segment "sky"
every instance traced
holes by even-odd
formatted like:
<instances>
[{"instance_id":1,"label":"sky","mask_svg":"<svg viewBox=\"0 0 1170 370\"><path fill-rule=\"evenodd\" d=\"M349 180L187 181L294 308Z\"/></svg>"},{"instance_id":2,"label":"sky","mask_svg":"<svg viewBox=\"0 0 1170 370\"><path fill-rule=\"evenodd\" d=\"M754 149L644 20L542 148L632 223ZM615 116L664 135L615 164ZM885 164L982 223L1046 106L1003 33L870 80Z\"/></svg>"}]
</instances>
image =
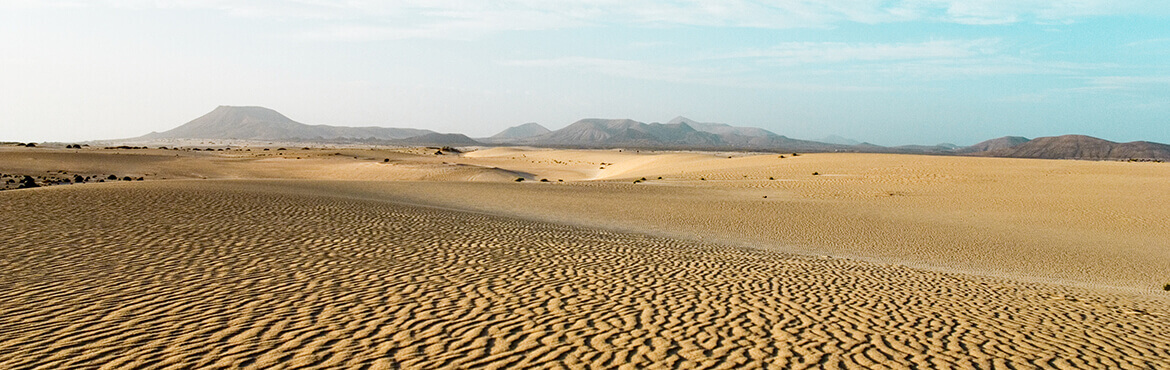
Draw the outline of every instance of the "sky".
<instances>
[{"instance_id":1,"label":"sky","mask_svg":"<svg viewBox=\"0 0 1170 370\"><path fill-rule=\"evenodd\" d=\"M481 137L530 121L556 130L582 118L628 118L645 122L664 122L681 115L698 121L760 127L794 138L813 139L834 135L884 145L952 143L964 146L1003 135L1030 137L1081 133L1116 141L1147 140L1170 144L1170 4L1161 1L1099 0L683 0L661 1L613 0L411 0L393 1L253 0L0 0L0 141L72 141L133 137L178 126L223 105L265 106L306 124L424 128Z\"/></svg>"}]
</instances>

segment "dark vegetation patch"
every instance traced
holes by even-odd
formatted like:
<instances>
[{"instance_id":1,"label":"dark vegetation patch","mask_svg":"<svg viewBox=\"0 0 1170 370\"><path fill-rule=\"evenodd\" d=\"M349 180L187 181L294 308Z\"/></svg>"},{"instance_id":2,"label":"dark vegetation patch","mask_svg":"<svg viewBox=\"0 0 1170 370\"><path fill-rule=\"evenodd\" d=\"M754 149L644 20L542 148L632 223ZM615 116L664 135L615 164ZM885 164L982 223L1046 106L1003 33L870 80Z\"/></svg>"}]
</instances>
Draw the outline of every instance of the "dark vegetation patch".
<instances>
[{"instance_id":1,"label":"dark vegetation patch","mask_svg":"<svg viewBox=\"0 0 1170 370\"><path fill-rule=\"evenodd\" d=\"M0 190L25 189L61 185L93 183L100 183L110 181L146 181L145 176L120 176L113 174L95 174L73 173L63 170L47 171L47 174L41 175L15 174L6 174L0 173Z\"/></svg>"}]
</instances>

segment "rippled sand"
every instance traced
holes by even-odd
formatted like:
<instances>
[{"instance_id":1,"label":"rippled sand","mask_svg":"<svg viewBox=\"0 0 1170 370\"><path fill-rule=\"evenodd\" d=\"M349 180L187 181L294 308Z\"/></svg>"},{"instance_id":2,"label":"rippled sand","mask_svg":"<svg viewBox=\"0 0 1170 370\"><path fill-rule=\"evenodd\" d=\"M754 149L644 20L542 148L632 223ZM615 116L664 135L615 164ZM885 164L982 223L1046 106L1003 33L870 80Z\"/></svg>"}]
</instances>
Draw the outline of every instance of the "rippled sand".
<instances>
[{"instance_id":1,"label":"rippled sand","mask_svg":"<svg viewBox=\"0 0 1170 370\"><path fill-rule=\"evenodd\" d=\"M0 367L202 368L207 367L284 368L306 367L382 368L553 367L847 367L864 368L1037 366L1041 367L1154 368L1170 366L1170 314L1162 300L828 258L820 258L521 220L508 217L422 207L349 196L345 182L332 183L333 194L298 188L296 182L208 181L125 183L0 192L0 338Z\"/></svg>"},{"instance_id":2,"label":"rippled sand","mask_svg":"<svg viewBox=\"0 0 1170 370\"><path fill-rule=\"evenodd\" d=\"M620 367L933 368L1170 368L1170 294L1160 289L1170 276L1170 164L848 154L768 155L736 153L654 153L500 148L435 156L433 150L330 148L255 151L79 150L0 148L0 174L51 177L144 177L145 181L92 183L0 191L0 368L318 368Z\"/></svg>"}]
</instances>

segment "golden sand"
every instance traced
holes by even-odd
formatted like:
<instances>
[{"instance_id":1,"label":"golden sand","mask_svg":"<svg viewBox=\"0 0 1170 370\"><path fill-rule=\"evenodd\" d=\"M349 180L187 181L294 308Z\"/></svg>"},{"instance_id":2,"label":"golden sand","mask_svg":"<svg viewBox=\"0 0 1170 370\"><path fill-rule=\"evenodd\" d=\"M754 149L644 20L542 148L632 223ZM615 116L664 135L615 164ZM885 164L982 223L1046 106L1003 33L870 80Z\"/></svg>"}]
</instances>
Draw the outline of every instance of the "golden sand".
<instances>
[{"instance_id":1,"label":"golden sand","mask_svg":"<svg viewBox=\"0 0 1170 370\"><path fill-rule=\"evenodd\" d=\"M492 149L455 156L405 150L316 150L282 152L66 151L0 149L0 173L55 172L145 176L147 181L95 183L0 191L0 368L222 368L340 367L345 368L591 367L749 367L810 368L1005 367L1151 368L1170 367L1170 303L1158 282L1170 282L1166 194L1170 165L853 154L765 155Z\"/></svg>"}]
</instances>

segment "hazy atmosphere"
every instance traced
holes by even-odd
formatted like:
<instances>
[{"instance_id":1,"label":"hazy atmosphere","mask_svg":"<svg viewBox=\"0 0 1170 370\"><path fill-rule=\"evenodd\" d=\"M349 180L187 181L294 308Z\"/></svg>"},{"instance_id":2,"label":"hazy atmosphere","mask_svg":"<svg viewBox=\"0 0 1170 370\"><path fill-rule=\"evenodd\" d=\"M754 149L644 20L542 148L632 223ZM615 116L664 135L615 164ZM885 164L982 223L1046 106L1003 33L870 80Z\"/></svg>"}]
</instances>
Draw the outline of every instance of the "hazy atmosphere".
<instances>
[{"instance_id":1,"label":"hazy atmosphere","mask_svg":"<svg viewBox=\"0 0 1170 370\"><path fill-rule=\"evenodd\" d=\"M833 135L885 145L949 142L962 145L1004 135L1035 137L1076 133L1117 141L1147 140L1170 143L1170 66L1170 28L1166 28L1170 5L1147 1L701 1L633 2L600 0L479 2L454 0L377 2L251 1L0 1L0 139L29 141L111 139L167 130L225 104L266 106L307 124L410 127L487 137L511 125L534 121L555 130L584 117L625 118L661 123L680 115L702 121L761 127L789 137L813 139Z\"/></svg>"}]
</instances>

